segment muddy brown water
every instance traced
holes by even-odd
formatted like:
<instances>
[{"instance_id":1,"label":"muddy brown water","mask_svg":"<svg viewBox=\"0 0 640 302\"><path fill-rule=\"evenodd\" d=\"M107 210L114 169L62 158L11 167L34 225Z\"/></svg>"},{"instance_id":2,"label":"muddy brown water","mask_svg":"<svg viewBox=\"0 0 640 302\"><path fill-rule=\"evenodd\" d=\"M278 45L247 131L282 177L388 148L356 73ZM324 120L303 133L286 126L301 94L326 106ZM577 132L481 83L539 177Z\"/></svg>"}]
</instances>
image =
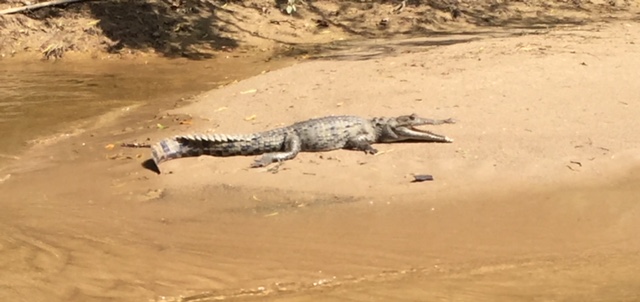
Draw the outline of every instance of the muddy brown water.
<instances>
[{"instance_id":1,"label":"muddy brown water","mask_svg":"<svg viewBox=\"0 0 640 302\"><path fill-rule=\"evenodd\" d=\"M120 61L100 61L18 62L6 61L0 63L0 147L0 160L14 159L29 146L31 140L55 134L78 126L77 122L103 114L110 110L137 104L154 103L159 108L167 108L172 101L217 87L235 80L248 77L270 69L278 68L287 64L283 61L267 63L259 58L238 58L205 61L175 60Z\"/></svg>"}]
</instances>

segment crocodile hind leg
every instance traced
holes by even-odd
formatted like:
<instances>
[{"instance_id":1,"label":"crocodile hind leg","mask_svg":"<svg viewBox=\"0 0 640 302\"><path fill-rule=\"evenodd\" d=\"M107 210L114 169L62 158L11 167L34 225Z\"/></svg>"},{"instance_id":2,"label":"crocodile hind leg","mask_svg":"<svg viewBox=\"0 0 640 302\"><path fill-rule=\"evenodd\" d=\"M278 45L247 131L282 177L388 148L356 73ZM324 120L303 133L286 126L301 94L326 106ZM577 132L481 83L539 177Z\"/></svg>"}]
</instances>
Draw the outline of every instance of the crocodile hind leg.
<instances>
[{"instance_id":1,"label":"crocodile hind leg","mask_svg":"<svg viewBox=\"0 0 640 302\"><path fill-rule=\"evenodd\" d=\"M285 151L283 152L266 153L252 163L251 167L254 168L261 167L265 167L274 162L280 162L292 159L301 151L301 141L299 136L295 134L291 134L286 136L285 143Z\"/></svg>"}]
</instances>

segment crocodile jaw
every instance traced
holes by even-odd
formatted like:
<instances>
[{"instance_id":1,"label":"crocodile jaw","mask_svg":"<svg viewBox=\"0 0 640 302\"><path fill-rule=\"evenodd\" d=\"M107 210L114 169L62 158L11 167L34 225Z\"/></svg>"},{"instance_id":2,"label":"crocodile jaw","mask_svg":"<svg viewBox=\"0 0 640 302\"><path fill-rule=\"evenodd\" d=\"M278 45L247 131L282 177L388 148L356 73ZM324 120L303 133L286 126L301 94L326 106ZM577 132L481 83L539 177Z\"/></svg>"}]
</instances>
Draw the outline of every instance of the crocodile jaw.
<instances>
[{"instance_id":1,"label":"crocodile jaw","mask_svg":"<svg viewBox=\"0 0 640 302\"><path fill-rule=\"evenodd\" d=\"M446 136L441 135L425 130L423 130L413 126L408 126L404 127L398 127L394 129L394 133L398 136L394 141L411 141L434 142L443 142L450 143L454 141L453 139Z\"/></svg>"}]
</instances>

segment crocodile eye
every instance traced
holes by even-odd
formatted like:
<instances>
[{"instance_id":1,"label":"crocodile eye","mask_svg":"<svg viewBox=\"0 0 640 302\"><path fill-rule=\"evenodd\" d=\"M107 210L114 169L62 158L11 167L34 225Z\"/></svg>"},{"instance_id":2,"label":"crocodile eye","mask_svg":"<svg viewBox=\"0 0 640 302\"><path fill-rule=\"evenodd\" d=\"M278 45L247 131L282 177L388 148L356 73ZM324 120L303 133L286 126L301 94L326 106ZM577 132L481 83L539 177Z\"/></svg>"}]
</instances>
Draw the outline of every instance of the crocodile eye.
<instances>
[{"instance_id":1,"label":"crocodile eye","mask_svg":"<svg viewBox=\"0 0 640 302\"><path fill-rule=\"evenodd\" d=\"M416 120L417 116L416 114L413 114L409 116L409 119L413 121L414 120Z\"/></svg>"}]
</instances>

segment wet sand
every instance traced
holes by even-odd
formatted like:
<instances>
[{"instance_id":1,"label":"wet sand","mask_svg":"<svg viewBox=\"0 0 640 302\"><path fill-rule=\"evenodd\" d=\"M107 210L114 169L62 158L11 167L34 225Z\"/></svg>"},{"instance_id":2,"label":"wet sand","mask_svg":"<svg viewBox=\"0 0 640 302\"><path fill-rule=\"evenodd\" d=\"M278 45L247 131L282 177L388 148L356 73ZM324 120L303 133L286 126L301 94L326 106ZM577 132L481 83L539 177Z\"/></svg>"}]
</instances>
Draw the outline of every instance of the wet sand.
<instances>
[{"instance_id":1,"label":"wet sand","mask_svg":"<svg viewBox=\"0 0 640 302\"><path fill-rule=\"evenodd\" d=\"M500 37L481 36L479 40L408 54L402 43L386 43L398 50L365 60L319 60L264 74L199 96L196 102L155 118L143 110L115 117L116 123L103 123L61 143L32 150L0 174L11 176L0 185L4 197L0 214L0 300L51 301L215 301L219 300L294 301L635 301L640 299L640 241L638 237L640 159L637 135L639 52L635 42L640 35L638 24L614 23L528 36ZM161 176L141 167L149 150L104 148L123 141L155 139L183 132L252 132L324 114L394 115L414 112L433 118L455 117L460 123L430 129L457 139L453 144L396 144L375 146L383 153L376 157L348 151L301 154L274 173L264 169L247 169L252 158L189 158L163 163ZM410 183L412 173L434 174L435 182Z\"/></svg>"},{"instance_id":2,"label":"wet sand","mask_svg":"<svg viewBox=\"0 0 640 302\"><path fill-rule=\"evenodd\" d=\"M633 170L602 185L521 188L517 191L476 194L448 194L437 199L427 196L392 201L387 197L360 199L297 193L286 194L213 185L132 195L113 170L95 178L95 172L110 168L101 163L75 167L47 169L27 178L35 184L30 193L5 203L2 215L2 291L7 299L35 301L104 301L108 300L131 301L154 298L159 301L202 301L233 300L254 296L261 301L351 300L526 301L541 299L573 301L636 301L640 284L637 272L640 244L636 236L640 223L637 219L640 169ZM66 181L77 185L61 187L59 183L44 184L59 172L68 175ZM18 195L9 187L8 196ZM25 180L17 176L17 185Z\"/></svg>"}]
</instances>

